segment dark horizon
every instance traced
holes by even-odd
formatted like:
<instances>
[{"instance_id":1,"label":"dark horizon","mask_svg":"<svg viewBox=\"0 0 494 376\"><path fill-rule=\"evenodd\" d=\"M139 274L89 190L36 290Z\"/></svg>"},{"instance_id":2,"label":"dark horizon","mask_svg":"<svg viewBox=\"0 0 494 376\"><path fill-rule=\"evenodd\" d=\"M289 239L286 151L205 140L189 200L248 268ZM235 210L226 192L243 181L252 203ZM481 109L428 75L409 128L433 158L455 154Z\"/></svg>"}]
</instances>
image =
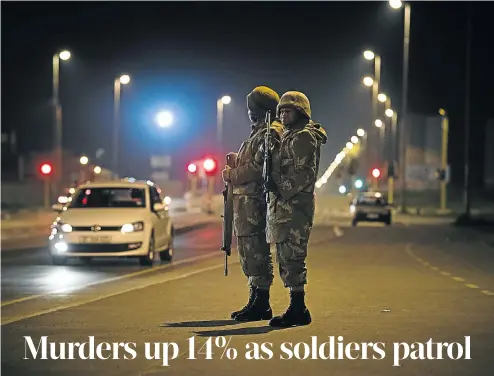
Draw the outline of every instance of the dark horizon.
<instances>
[{"instance_id":1,"label":"dark horizon","mask_svg":"<svg viewBox=\"0 0 494 376\"><path fill-rule=\"evenodd\" d=\"M63 148L92 155L100 148L106 149L104 163L110 164L113 103L113 79L124 72L131 75L131 84L122 90L122 150L127 150L124 160L131 172L148 163L149 152L169 151L183 170L186 161L215 148L216 99L226 93L234 99L225 113L225 147L234 150L249 132L244 98L254 86L269 85L280 93L292 89L303 91L310 98L315 119L328 129L329 143L323 152L321 170L325 169L350 136L370 117L370 93L359 83L363 75L372 73L372 65L361 57L363 49L378 50L382 58L382 86L401 112L403 13L391 10L386 2L274 3L266 2L244 3L169 2L143 3L26 3L2 3L2 90L2 133L15 129L18 135L20 153L52 148L51 57L57 50L68 48L73 54L69 62L61 64L61 98L64 116ZM494 114L494 79L490 72L493 33L488 18L494 9L492 3L434 3L412 2L408 112L435 115L442 106L450 115L449 161L452 165L454 183L461 184L464 158L466 6L471 8L473 17L471 88L472 172L474 182L480 183L483 175L484 125ZM170 129L159 129L153 122L154 113L163 108L173 108L177 123ZM295 16L298 28L287 25Z\"/></svg>"}]
</instances>

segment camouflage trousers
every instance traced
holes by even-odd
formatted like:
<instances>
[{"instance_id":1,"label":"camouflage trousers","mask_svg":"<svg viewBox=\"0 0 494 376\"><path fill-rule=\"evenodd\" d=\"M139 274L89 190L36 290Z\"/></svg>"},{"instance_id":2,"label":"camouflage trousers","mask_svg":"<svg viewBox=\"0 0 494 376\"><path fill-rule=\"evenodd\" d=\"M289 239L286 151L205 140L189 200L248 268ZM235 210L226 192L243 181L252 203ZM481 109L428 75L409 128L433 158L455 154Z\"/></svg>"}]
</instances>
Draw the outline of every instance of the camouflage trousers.
<instances>
[{"instance_id":1,"label":"camouflage trousers","mask_svg":"<svg viewBox=\"0 0 494 376\"><path fill-rule=\"evenodd\" d=\"M249 280L249 285L261 288L269 288L273 282L273 264L270 250L270 246L266 241L265 233L261 233L250 236L243 236L237 237L237 247L241 266L244 273Z\"/></svg>"},{"instance_id":2,"label":"camouflage trousers","mask_svg":"<svg viewBox=\"0 0 494 376\"><path fill-rule=\"evenodd\" d=\"M307 275L306 260L308 249L308 241L301 238L299 242L290 241L290 240L276 244L276 253L280 276L286 288L302 288L307 282Z\"/></svg>"}]
</instances>

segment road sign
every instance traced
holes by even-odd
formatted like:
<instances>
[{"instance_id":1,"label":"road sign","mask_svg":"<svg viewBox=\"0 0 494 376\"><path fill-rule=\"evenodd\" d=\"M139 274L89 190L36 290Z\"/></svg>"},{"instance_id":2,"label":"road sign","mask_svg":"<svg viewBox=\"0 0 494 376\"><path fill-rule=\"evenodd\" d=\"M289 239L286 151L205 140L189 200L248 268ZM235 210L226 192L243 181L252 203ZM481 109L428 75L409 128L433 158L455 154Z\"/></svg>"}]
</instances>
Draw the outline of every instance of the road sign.
<instances>
[{"instance_id":1,"label":"road sign","mask_svg":"<svg viewBox=\"0 0 494 376\"><path fill-rule=\"evenodd\" d=\"M151 176L154 182L155 181L168 181L169 179L169 174L168 172L160 171L155 171L157 172L153 172Z\"/></svg>"},{"instance_id":2,"label":"road sign","mask_svg":"<svg viewBox=\"0 0 494 376\"><path fill-rule=\"evenodd\" d=\"M166 155L164 156L152 156L150 160L150 164L152 168L167 168L171 166L172 162L171 157Z\"/></svg>"}]
</instances>

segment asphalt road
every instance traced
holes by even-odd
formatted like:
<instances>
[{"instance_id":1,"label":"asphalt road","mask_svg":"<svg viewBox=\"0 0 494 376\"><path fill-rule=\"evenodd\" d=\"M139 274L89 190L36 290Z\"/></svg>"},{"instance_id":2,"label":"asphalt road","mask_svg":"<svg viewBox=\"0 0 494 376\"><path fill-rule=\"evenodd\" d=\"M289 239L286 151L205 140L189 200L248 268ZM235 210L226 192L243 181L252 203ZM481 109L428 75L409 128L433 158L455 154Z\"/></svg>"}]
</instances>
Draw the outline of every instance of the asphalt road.
<instances>
[{"instance_id":1,"label":"asphalt road","mask_svg":"<svg viewBox=\"0 0 494 376\"><path fill-rule=\"evenodd\" d=\"M378 225L364 225L354 228L344 226L336 231L332 226L316 227L313 233L308 264L307 303L314 321L310 326L275 331L264 322L238 324L229 320L229 313L244 304L247 296L246 281L241 272L235 252L230 259L229 277L223 276L223 257L217 250L220 239L219 226L204 229L184 237L183 252L208 253L214 256L190 264L177 262L145 274L87 287L77 292L47 295L2 308L2 371L7 375L64 375L68 374L139 375L178 374L250 375L270 373L274 375L300 374L371 375L494 375L494 251L460 230L443 225L409 225L402 223L388 228ZM95 349L100 343L100 355L109 359L82 360L77 348L71 361L32 359L42 335L55 344L53 356L59 354L59 343L87 342L94 336ZM275 313L282 313L288 302L288 296L277 275L271 294L271 303ZM115 273L108 264L93 267L67 266L87 273ZM424 359L438 356L437 345L427 347L428 341L455 344L442 346L442 359ZM254 342L258 344L259 354L267 358L272 350L271 359L252 361ZM212 351L211 359L205 359L209 344ZM138 266L117 266L113 268L126 268L138 270ZM459 360L449 360L448 355L456 357L461 347ZM87 344L82 356L91 356ZM333 353L329 350L331 338L334 342ZM168 348L168 363L162 358ZM32 340L32 351L25 336ZM160 357L152 359L155 349ZM195 346L191 354L192 336ZM230 350L224 352L227 341Z\"/></svg>"}]
</instances>

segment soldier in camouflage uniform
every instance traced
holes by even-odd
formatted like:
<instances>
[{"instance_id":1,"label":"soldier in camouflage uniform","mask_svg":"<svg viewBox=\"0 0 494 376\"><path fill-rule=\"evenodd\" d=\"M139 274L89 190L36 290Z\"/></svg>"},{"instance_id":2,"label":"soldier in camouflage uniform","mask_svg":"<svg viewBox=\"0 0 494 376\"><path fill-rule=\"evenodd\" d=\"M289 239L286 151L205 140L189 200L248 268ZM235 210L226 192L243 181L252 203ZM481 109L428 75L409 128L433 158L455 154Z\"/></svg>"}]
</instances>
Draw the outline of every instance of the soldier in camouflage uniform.
<instances>
[{"instance_id":1,"label":"soldier in camouflage uniform","mask_svg":"<svg viewBox=\"0 0 494 376\"><path fill-rule=\"evenodd\" d=\"M285 287L290 288L290 305L285 313L271 319L270 325L274 327L287 327L311 324L311 315L305 304L305 298L304 286L307 282L306 260L310 235L313 224L315 205L314 190L319 168L320 152L321 145L326 143L327 137L325 130L318 124L311 121L311 110L308 98L302 93L294 91L289 91L282 96L277 108L277 115L280 119L285 129L279 148L273 153L272 177L276 187L270 187L270 201L268 206L267 223L267 239L269 243L275 243L279 271Z\"/></svg>"},{"instance_id":2,"label":"soldier in camouflage uniform","mask_svg":"<svg viewBox=\"0 0 494 376\"><path fill-rule=\"evenodd\" d=\"M272 114L271 120L275 118L279 95L270 88L262 86L254 89L247 97L247 104L249 117L252 123L250 136L241 146L236 156L234 169L227 166L222 173L223 180L232 182L233 188L234 224L234 232L237 238L237 247L243 272L248 278L250 289L249 301L245 307L231 314L232 319L239 321L249 321L268 320L272 318L272 312L269 302L269 291L273 281L273 264L269 245L266 240L266 202L263 190L263 148L266 131L265 116L269 109ZM274 145L280 140L283 129L281 123L276 120L272 120L272 140Z\"/></svg>"}]
</instances>

